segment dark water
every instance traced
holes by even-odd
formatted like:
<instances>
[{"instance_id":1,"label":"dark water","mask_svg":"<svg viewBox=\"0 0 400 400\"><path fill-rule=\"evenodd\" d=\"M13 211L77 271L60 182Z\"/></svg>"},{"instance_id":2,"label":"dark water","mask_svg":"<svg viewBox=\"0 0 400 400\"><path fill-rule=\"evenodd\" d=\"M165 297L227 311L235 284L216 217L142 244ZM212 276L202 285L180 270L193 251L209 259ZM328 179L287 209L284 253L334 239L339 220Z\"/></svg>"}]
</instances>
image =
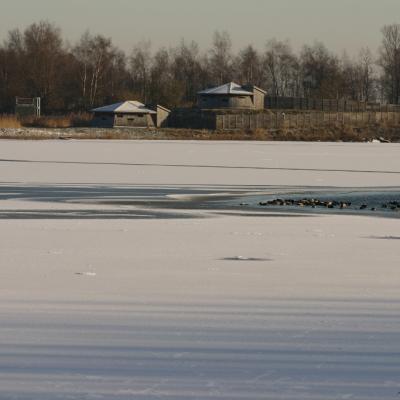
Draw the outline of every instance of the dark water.
<instances>
[{"instance_id":1,"label":"dark water","mask_svg":"<svg viewBox=\"0 0 400 400\"><path fill-rule=\"evenodd\" d=\"M178 211L182 210L223 211L225 215L228 211L234 211L236 216L240 210L243 216L281 216L292 217L307 214L334 214L376 216L394 218L400 218L400 187L355 189L341 188L313 188L309 189L300 187L290 189L278 187L263 187L267 194L255 194L247 193L227 195L223 192L219 194L215 191L205 192L203 196L196 192L189 192L184 188L178 189L178 194L188 194L188 198L179 200L167 197L168 193L162 191L156 194L152 193L145 199L135 199L135 196L129 196L119 199L101 201L105 204L122 205L132 205L149 210L153 208ZM313 208L308 206L290 205L279 206L275 205L259 205L277 199L300 201L304 199L317 199L322 202L333 202L350 204L342 210L338 205L332 208L320 206ZM362 205L365 209L360 209ZM173 214L173 218L178 217Z\"/></svg>"},{"instance_id":2,"label":"dark water","mask_svg":"<svg viewBox=\"0 0 400 400\"><path fill-rule=\"evenodd\" d=\"M255 210L287 212L293 212L326 214L377 215L395 218L400 218L400 190L346 190L312 191L303 191L296 193L248 196L227 200L223 203L228 206L245 210L248 209ZM309 206L302 207L297 205L273 205L261 206L259 202L266 202L275 200L278 199L300 201L304 199L317 199L323 202L341 202L349 204L346 208L342 209L338 206L331 208L320 206L313 208Z\"/></svg>"},{"instance_id":3,"label":"dark water","mask_svg":"<svg viewBox=\"0 0 400 400\"><path fill-rule=\"evenodd\" d=\"M42 202L54 204L48 209L37 210L35 206L24 209L0 209L0 219L150 219L207 218L208 213L186 213L186 210L212 211L219 213L223 211L225 215L231 211L235 215L269 217L300 217L306 214L343 214L370 215L393 218L400 218L400 187L370 188L355 188L279 186L225 185L164 185L160 186L112 185L25 185L3 184L0 187L0 201L18 200L28 202ZM275 205L261 206L260 202L267 202L278 199L288 200L317 199L322 202L329 201L352 203L347 209L319 207L301 207L297 205L279 206ZM65 209L58 204L75 204L73 209ZM77 207L78 204L85 204L84 208ZM396 203L395 209L391 209L392 203ZM365 205L365 209L360 210L361 205ZM105 208L97 207L105 204ZM90 209L90 205L97 206Z\"/></svg>"},{"instance_id":4,"label":"dark water","mask_svg":"<svg viewBox=\"0 0 400 400\"><path fill-rule=\"evenodd\" d=\"M224 211L225 215L229 211L235 211L236 216L238 211L242 211L244 216L270 216L274 215L285 216L298 216L306 214L329 214L374 216L394 218L400 218L400 188L367 188L363 189L333 188L321 188L309 190L299 187L289 192L286 188L282 191L278 188L271 188L267 194L245 194L213 196L195 197L182 201L172 200L148 201L135 203L147 207L153 207L180 210ZM321 206L316 207L293 205L259 205L277 199L300 201L304 199L316 199L323 202L347 203L347 207L342 209L337 205L332 208Z\"/></svg>"}]
</instances>

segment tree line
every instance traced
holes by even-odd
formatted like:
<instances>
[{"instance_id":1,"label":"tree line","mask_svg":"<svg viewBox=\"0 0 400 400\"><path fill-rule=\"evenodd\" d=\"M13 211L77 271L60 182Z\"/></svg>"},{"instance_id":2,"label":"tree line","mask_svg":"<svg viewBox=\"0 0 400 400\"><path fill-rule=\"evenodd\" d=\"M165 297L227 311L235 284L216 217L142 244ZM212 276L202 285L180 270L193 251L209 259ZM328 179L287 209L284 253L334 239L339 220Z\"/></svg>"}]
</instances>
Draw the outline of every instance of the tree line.
<instances>
[{"instance_id":1,"label":"tree line","mask_svg":"<svg viewBox=\"0 0 400 400\"><path fill-rule=\"evenodd\" d=\"M64 40L58 27L46 21L30 24L25 30L13 29L0 47L0 112L13 112L16 97L42 97L42 108L49 113L87 110L93 107L121 100L136 99L146 103L158 103L172 108L194 105L197 91L211 86L233 81L243 84L252 83L266 90L270 96L325 98L361 101L381 101L399 105L400 99L400 24L388 25L382 28L382 43L375 55L369 48L362 48L357 56L337 55L320 42L304 46L299 52L295 52L288 41L269 40L261 51L250 44L237 52L233 51L232 40L227 32L215 32L211 48L203 52L196 42L182 40L176 47L153 49L150 42L144 41L135 44L128 55L112 43L110 38L85 32L75 45Z\"/></svg>"}]
</instances>

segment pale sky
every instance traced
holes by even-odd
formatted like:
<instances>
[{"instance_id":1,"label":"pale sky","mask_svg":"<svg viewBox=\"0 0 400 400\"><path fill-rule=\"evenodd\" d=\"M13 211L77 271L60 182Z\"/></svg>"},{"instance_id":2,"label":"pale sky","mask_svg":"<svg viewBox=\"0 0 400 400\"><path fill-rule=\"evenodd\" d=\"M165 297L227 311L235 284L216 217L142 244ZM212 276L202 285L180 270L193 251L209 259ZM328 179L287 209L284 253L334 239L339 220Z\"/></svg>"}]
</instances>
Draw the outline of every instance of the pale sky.
<instances>
[{"instance_id":1,"label":"pale sky","mask_svg":"<svg viewBox=\"0 0 400 400\"><path fill-rule=\"evenodd\" d=\"M332 50L340 54L345 49L351 54L355 54L362 46L368 46L375 51L379 45L381 37L380 30L383 25L393 23L400 23L400 0L0 0L0 40L5 38L9 29L17 27L22 29L31 23L44 19L54 23L61 27L64 37L74 43L85 30L95 33L100 33L112 38L114 43L124 50L129 52L135 43L141 40L151 40L154 48L162 46L168 47L178 44L181 39L198 41L203 50L210 45L214 30L227 30L231 35L235 50L251 43L261 50L268 39L275 37L282 40L289 39L296 50L306 43L311 44L316 40L321 40Z\"/></svg>"}]
</instances>

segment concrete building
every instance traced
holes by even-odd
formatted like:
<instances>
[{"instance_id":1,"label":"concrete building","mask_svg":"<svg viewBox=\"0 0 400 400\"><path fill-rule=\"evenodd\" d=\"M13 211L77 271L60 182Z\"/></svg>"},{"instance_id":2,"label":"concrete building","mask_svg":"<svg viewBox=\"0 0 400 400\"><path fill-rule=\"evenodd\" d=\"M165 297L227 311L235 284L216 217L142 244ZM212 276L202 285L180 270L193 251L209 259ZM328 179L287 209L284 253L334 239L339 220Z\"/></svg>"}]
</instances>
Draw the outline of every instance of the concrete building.
<instances>
[{"instance_id":1,"label":"concrete building","mask_svg":"<svg viewBox=\"0 0 400 400\"><path fill-rule=\"evenodd\" d=\"M217 87L204 90L198 93L198 107L201 109L237 109L260 110L264 109L264 101L266 93L264 90L252 85L241 86L233 82Z\"/></svg>"},{"instance_id":2,"label":"concrete building","mask_svg":"<svg viewBox=\"0 0 400 400\"><path fill-rule=\"evenodd\" d=\"M163 127L167 125L168 119L170 112L167 108L157 105L154 110L137 101L127 101L101 107L91 110L94 114L93 120L92 122L94 126L101 127L136 127L140 128Z\"/></svg>"}]
</instances>

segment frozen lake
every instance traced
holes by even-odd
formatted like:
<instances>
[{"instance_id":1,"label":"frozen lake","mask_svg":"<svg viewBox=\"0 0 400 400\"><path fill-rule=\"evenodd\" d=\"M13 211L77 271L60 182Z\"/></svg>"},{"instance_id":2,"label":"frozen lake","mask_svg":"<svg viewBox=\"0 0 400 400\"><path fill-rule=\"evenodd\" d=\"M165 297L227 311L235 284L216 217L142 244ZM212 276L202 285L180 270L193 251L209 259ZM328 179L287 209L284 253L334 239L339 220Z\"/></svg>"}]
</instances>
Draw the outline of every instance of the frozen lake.
<instances>
[{"instance_id":1,"label":"frozen lake","mask_svg":"<svg viewBox=\"0 0 400 400\"><path fill-rule=\"evenodd\" d=\"M215 142L1 141L0 154L0 399L48 400L59 399L205 399L308 399L395 399L400 391L399 260L400 229L398 212L359 210L359 203L367 202L369 207L398 199L400 191L400 144L383 144ZM304 195L351 200L354 210L323 211L260 207L258 202L279 197L300 198Z\"/></svg>"}]
</instances>

